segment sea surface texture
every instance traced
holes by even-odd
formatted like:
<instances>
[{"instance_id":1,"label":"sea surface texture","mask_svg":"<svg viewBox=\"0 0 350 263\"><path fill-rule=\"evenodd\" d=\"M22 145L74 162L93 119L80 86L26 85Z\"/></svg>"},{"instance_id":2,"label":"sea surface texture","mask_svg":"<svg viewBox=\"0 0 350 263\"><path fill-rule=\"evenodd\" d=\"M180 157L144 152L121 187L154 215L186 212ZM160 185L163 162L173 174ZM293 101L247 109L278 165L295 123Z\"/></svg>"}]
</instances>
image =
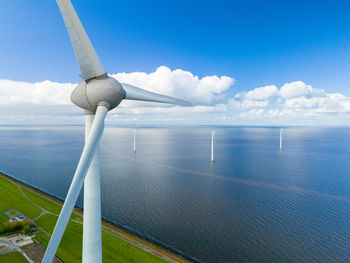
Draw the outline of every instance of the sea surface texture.
<instances>
[{"instance_id":1,"label":"sea surface texture","mask_svg":"<svg viewBox=\"0 0 350 263\"><path fill-rule=\"evenodd\" d=\"M350 262L350 128L284 128L284 148L279 150L279 128L221 127L147 128L137 128L136 154L133 150L133 128L106 127L101 144L102 192L102 212L104 218L165 246L170 247L202 262ZM61 198L66 195L82 150L84 141L84 127L0 127L0 169L30 184ZM216 132L214 163L210 162L211 130ZM77 204L83 205L81 195Z\"/></svg>"}]
</instances>

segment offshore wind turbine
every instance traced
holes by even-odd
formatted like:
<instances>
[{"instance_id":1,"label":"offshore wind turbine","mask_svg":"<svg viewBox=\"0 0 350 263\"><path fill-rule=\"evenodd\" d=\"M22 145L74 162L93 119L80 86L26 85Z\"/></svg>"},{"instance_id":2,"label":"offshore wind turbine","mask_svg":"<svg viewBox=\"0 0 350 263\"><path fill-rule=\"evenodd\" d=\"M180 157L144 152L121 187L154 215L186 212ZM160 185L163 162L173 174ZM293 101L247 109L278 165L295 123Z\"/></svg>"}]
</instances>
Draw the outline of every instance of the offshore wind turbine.
<instances>
[{"instance_id":1,"label":"offshore wind turbine","mask_svg":"<svg viewBox=\"0 0 350 263\"><path fill-rule=\"evenodd\" d=\"M283 128L281 128L280 131L280 150L282 150L282 141L283 137L282 139L283 135Z\"/></svg>"},{"instance_id":2,"label":"offshore wind turbine","mask_svg":"<svg viewBox=\"0 0 350 263\"><path fill-rule=\"evenodd\" d=\"M101 219L100 171L100 161L99 144L104 128L104 121L108 112L116 107L125 99L175 104L186 106L190 106L190 102L150 92L128 84L120 83L115 79L107 75L70 1L71 0L56 0L64 20L79 66L83 81L75 88L71 95L71 101L77 106L85 110L85 145L59 217L42 262L45 263L51 263L56 252L84 182L84 204L83 239L83 262L87 263L97 263L102 262Z\"/></svg>"},{"instance_id":3,"label":"offshore wind turbine","mask_svg":"<svg viewBox=\"0 0 350 263\"><path fill-rule=\"evenodd\" d=\"M211 163L215 162L214 161L214 143L215 135L215 131L212 131L211 134L212 135L211 138Z\"/></svg>"},{"instance_id":4,"label":"offshore wind turbine","mask_svg":"<svg viewBox=\"0 0 350 263\"><path fill-rule=\"evenodd\" d=\"M134 129L134 141L133 148L134 146L133 151L135 154L136 152L136 129Z\"/></svg>"}]
</instances>

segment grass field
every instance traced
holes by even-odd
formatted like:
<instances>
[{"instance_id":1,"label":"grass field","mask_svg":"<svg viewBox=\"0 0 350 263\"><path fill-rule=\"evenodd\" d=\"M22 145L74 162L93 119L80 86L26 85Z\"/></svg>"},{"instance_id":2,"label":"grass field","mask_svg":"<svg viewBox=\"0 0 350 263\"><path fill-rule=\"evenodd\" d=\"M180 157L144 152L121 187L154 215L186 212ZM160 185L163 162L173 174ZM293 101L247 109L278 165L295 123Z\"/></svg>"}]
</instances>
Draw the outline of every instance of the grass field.
<instances>
[{"instance_id":1,"label":"grass field","mask_svg":"<svg viewBox=\"0 0 350 263\"><path fill-rule=\"evenodd\" d=\"M131 245L124 241L104 231L102 232L103 262L164 262L164 261ZM83 229L82 224L70 221L61 242L60 248L65 247L64 251L59 250L57 254L64 262L81 262L81 252L82 248L81 243L81 238ZM41 217L37 222L47 231L51 234L57 219L55 215L47 214ZM46 244L49 240L43 234L37 238L42 243Z\"/></svg>"},{"instance_id":2,"label":"grass field","mask_svg":"<svg viewBox=\"0 0 350 263\"><path fill-rule=\"evenodd\" d=\"M23 255L18 252L12 252L7 254L1 255L0 256L0 262L7 263L5 262L12 263L28 263L28 262L23 256Z\"/></svg>"},{"instance_id":3,"label":"grass field","mask_svg":"<svg viewBox=\"0 0 350 263\"><path fill-rule=\"evenodd\" d=\"M30 191L25 189L21 190L24 192L27 197L31 199L34 203L47 210L48 211L58 214L59 214L61 210L61 206L54 203L45 199Z\"/></svg>"},{"instance_id":4,"label":"grass field","mask_svg":"<svg viewBox=\"0 0 350 263\"><path fill-rule=\"evenodd\" d=\"M0 198L1 202L0 209L0 222L1 224L9 219L3 212L15 209L24 215L32 219L37 217L42 213L42 208L52 213L46 213L35 220L35 223L44 229L47 233L51 234L56 223L61 206L51 201L44 198L38 194L25 189L21 187L22 192L31 200L27 200L17 186L7 180L2 176L0 176ZM151 262L157 263L166 261L137 247L136 247L104 230L102 231L103 253L103 262ZM57 252L56 256L64 262L81 262L82 248L82 217L74 212L68 225ZM36 235L36 240L46 247L51 237L42 231ZM19 260L10 260L6 261L0 258L0 262L23 262ZM15 253L10 253L10 258ZM74 223L72 219L79 221Z\"/></svg>"},{"instance_id":5,"label":"grass field","mask_svg":"<svg viewBox=\"0 0 350 263\"><path fill-rule=\"evenodd\" d=\"M19 190L18 187L8 181L2 177L0 177L0 198L1 202L0 209L0 224L6 221L9 219L5 212L14 209L16 209L28 217L32 219L40 215L41 209L32 205L22 194Z\"/></svg>"}]
</instances>

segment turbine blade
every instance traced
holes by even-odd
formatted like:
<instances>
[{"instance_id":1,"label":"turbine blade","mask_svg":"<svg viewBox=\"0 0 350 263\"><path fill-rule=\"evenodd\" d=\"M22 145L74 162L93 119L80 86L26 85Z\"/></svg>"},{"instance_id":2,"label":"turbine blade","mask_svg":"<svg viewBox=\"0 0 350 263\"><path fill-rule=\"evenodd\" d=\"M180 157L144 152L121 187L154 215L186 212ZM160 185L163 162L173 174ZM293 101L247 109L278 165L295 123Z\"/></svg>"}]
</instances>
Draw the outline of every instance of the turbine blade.
<instances>
[{"instance_id":1,"label":"turbine blade","mask_svg":"<svg viewBox=\"0 0 350 263\"><path fill-rule=\"evenodd\" d=\"M71 0L56 0L62 15L65 24L70 37L79 66L81 74L84 80L86 80L106 74L91 43L76 13L70 1Z\"/></svg>"},{"instance_id":2,"label":"turbine blade","mask_svg":"<svg viewBox=\"0 0 350 263\"><path fill-rule=\"evenodd\" d=\"M126 93L125 99L129 100L133 100L146 101L153 102L166 103L179 105L186 106L191 106L192 104L191 103L184 100L179 99L168 96L163 95L147 91L136 87L132 85L121 83L122 86Z\"/></svg>"},{"instance_id":3,"label":"turbine blade","mask_svg":"<svg viewBox=\"0 0 350 263\"><path fill-rule=\"evenodd\" d=\"M86 142L70 187L66 198L56 225L48 246L43 259L41 263L51 263L53 259L58 247L66 227L79 194L85 178L87 172L92 160L97 145L98 145L103 132L104 126L104 120L108 111L106 107L102 106L98 106L93 123L91 128Z\"/></svg>"}]
</instances>

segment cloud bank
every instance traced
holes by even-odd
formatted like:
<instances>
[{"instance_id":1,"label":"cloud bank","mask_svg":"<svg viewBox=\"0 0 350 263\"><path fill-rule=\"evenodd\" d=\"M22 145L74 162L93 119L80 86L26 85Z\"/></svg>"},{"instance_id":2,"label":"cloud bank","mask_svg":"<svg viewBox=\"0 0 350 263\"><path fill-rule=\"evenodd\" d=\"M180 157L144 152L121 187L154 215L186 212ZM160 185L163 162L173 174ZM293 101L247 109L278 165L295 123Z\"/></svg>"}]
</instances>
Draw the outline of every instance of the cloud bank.
<instances>
[{"instance_id":1,"label":"cloud bank","mask_svg":"<svg viewBox=\"0 0 350 263\"><path fill-rule=\"evenodd\" d=\"M148 74L143 72L125 73L112 74L111 76L115 78L122 83L126 83L141 87L146 90L181 98L190 101L194 104L206 105L210 105L220 100L220 95L227 91L234 83L234 79L230 77L224 76L219 77L217 76L206 76L200 79L198 76L194 76L191 72L180 70L182 69L171 70L167 67L161 66L154 72Z\"/></svg>"},{"instance_id":2,"label":"cloud bank","mask_svg":"<svg viewBox=\"0 0 350 263\"><path fill-rule=\"evenodd\" d=\"M309 124L350 124L350 98L338 93L328 93L324 90L315 88L301 81L286 83L280 87L273 85L262 86L243 92L235 91L235 79L228 76L207 76L200 78L190 72L179 69L172 70L165 66L161 66L151 73L139 72L111 74L120 82L134 85L150 91L161 93L191 101L196 106L192 107L183 107L133 101L123 101L119 107L111 112L107 122L112 123L148 123L152 124L161 123L194 124L237 124L264 125ZM83 111L71 104L70 95L77 83L59 83L46 80L41 82L32 83L9 80L0 80L0 124L58 124L83 123Z\"/></svg>"},{"instance_id":3,"label":"cloud bank","mask_svg":"<svg viewBox=\"0 0 350 263\"><path fill-rule=\"evenodd\" d=\"M250 91L236 94L228 103L236 109L245 110L240 113L240 118L246 118L251 120L255 119L260 120L264 119L267 121L274 119L294 120L294 122L300 120L306 120L318 122L322 122L326 125L329 120L331 125L335 122L340 125L343 124L349 124L350 110L350 98L338 93L327 93L321 89L316 89L311 86L301 81L294 81L296 82L286 83L279 89L275 86L270 86L260 87Z\"/></svg>"}]
</instances>

